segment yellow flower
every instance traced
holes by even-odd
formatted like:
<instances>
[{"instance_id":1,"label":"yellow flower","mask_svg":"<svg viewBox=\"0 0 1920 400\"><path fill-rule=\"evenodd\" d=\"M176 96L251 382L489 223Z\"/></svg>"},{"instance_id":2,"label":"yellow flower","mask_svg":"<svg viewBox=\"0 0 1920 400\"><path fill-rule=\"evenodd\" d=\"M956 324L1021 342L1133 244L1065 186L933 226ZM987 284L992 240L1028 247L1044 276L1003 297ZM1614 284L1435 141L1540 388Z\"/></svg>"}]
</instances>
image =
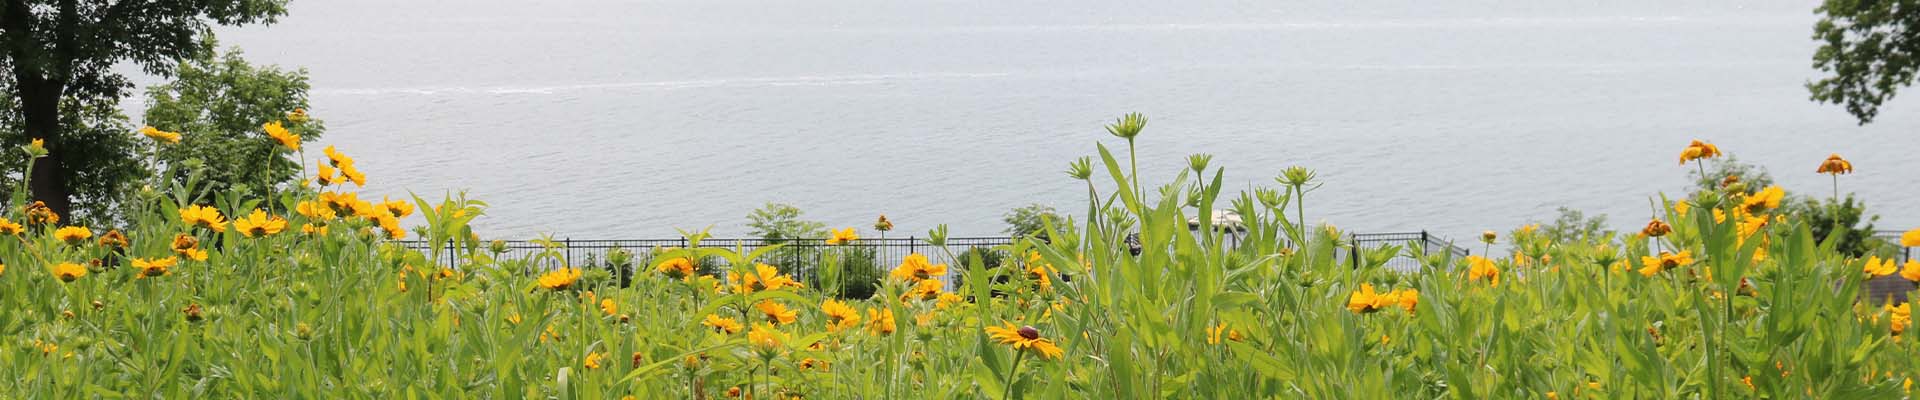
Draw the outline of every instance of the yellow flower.
<instances>
[{"instance_id":1,"label":"yellow flower","mask_svg":"<svg viewBox=\"0 0 1920 400\"><path fill-rule=\"evenodd\" d=\"M77 226L68 226L59 228L54 235L57 240L63 241L71 245L78 245L83 243L92 237L92 233L88 228Z\"/></svg>"},{"instance_id":2,"label":"yellow flower","mask_svg":"<svg viewBox=\"0 0 1920 400\"><path fill-rule=\"evenodd\" d=\"M1697 140L1693 140L1691 144L1683 150L1680 156L1679 163L1683 165L1688 162L1700 159L1714 158L1723 154L1714 144L1704 142Z\"/></svg>"},{"instance_id":3,"label":"yellow flower","mask_svg":"<svg viewBox=\"0 0 1920 400\"><path fill-rule=\"evenodd\" d=\"M757 291L768 290L777 290L787 287L801 287L802 285L788 276L779 273L778 269L770 265L764 264L756 264L754 271L737 278L731 274L727 278L735 282L734 289L740 294L750 294Z\"/></svg>"},{"instance_id":4,"label":"yellow flower","mask_svg":"<svg viewBox=\"0 0 1920 400\"><path fill-rule=\"evenodd\" d=\"M414 210L414 206L404 201L394 200L387 199L383 197L383 201L379 206L386 208L393 217L404 218L410 215Z\"/></svg>"},{"instance_id":5,"label":"yellow flower","mask_svg":"<svg viewBox=\"0 0 1920 400\"><path fill-rule=\"evenodd\" d=\"M1643 256L1642 259L1643 268L1638 271L1643 275L1650 277L1662 271L1668 270L1691 264L1693 261L1690 251L1683 251L1677 254L1662 251L1657 257L1651 256Z\"/></svg>"},{"instance_id":6,"label":"yellow flower","mask_svg":"<svg viewBox=\"0 0 1920 400\"><path fill-rule=\"evenodd\" d=\"M604 314L608 316L615 316L618 312L618 305L613 299L602 299L599 305Z\"/></svg>"},{"instance_id":7,"label":"yellow flower","mask_svg":"<svg viewBox=\"0 0 1920 400\"><path fill-rule=\"evenodd\" d=\"M336 151L334 146L331 145L323 149L323 152L327 157L330 163L337 167L344 165L348 165L353 163L353 159L340 152Z\"/></svg>"},{"instance_id":8,"label":"yellow flower","mask_svg":"<svg viewBox=\"0 0 1920 400\"><path fill-rule=\"evenodd\" d=\"M199 249L189 249L176 252L185 257L191 260L196 261L205 261L209 255L206 251Z\"/></svg>"},{"instance_id":9,"label":"yellow flower","mask_svg":"<svg viewBox=\"0 0 1920 400\"><path fill-rule=\"evenodd\" d=\"M1905 264L1900 273L1902 277L1910 281L1916 282L1920 282L1920 260L1909 259Z\"/></svg>"},{"instance_id":10,"label":"yellow flower","mask_svg":"<svg viewBox=\"0 0 1920 400\"><path fill-rule=\"evenodd\" d=\"M344 183L344 177L337 176L335 169L325 162L317 163L316 182L321 186L329 186Z\"/></svg>"},{"instance_id":11,"label":"yellow flower","mask_svg":"<svg viewBox=\"0 0 1920 400\"><path fill-rule=\"evenodd\" d=\"M226 220L217 209L207 206L191 205L187 207L180 209L180 215L183 222L189 226L206 228L218 232L224 232L226 228Z\"/></svg>"},{"instance_id":12,"label":"yellow flower","mask_svg":"<svg viewBox=\"0 0 1920 400\"><path fill-rule=\"evenodd\" d=\"M938 280L932 280L931 279L917 282L902 295L902 301L912 300L916 299L921 300L932 300L937 298L943 291L944 283Z\"/></svg>"},{"instance_id":13,"label":"yellow flower","mask_svg":"<svg viewBox=\"0 0 1920 400\"><path fill-rule=\"evenodd\" d=\"M1920 247L1920 229L1913 229L1902 234L1900 242L1903 247Z\"/></svg>"},{"instance_id":14,"label":"yellow flower","mask_svg":"<svg viewBox=\"0 0 1920 400\"><path fill-rule=\"evenodd\" d=\"M87 275L88 271L85 267L80 264L64 262L54 266L52 272L56 278L64 282L71 282Z\"/></svg>"},{"instance_id":15,"label":"yellow flower","mask_svg":"<svg viewBox=\"0 0 1920 400\"><path fill-rule=\"evenodd\" d=\"M718 332L729 334L737 333L745 327L742 324L733 318L724 318L717 315L709 314L702 323L702 325L712 328Z\"/></svg>"},{"instance_id":16,"label":"yellow flower","mask_svg":"<svg viewBox=\"0 0 1920 400\"><path fill-rule=\"evenodd\" d=\"M860 313L856 310L844 303L831 299L825 299L821 306L822 311L828 318L827 330L831 333L836 333L849 328L857 327L861 319Z\"/></svg>"},{"instance_id":17,"label":"yellow flower","mask_svg":"<svg viewBox=\"0 0 1920 400\"><path fill-rule=\"evenodd\" d=\"M1642 235L1649 237L1660 237L1670 233L1672 229L1670 225L1657 219L1653 219L1643 228Z\"/></svg>"},{"instance_id":18,"label":"yellow flower","mask_svg":"<svg viewBox=\"0 0 1920 400\"><path fill-rule=\"evenodd\" d=\"M964 298L957 294L951 293L941 293L938 298L935 305L935 310L944 310L956 304L963 302Z\"/></svg>"},{"instance_id":19,"label":"yellow flower","mask_svg":"<svg viewBox=\"0 0 1920 400\"><path fill-rule=\"evenodd\" d=\"M1061 357L1064 351L1051 340L1043 337L1037 329L1031 326L1017 327L1010 323L1005 322L1003 326L990 326L985 328L985 332L994 340L1002 344L1007 345L1018 351L1030 351L1046 359L1056 359Z\"/></svg>"},{"instance_id":20,"label":"yellow flower","mask_svg":"<svg viewBox=\"0 0 1920 400\"><path fill-rule=\"evenodd\" d=\"M849 244L854 241L859 239L858 235L852 227L849 227L843 230L831 230L832 236L825 242L829 245L834 245Z\"/></svg>"},{"instance_id":21,"label":"yellow flower","mask_svg":"<svg viewBox=\"0 0 1920 400\"><path fill-rule=\"evenodd\" d=\"M0 274L3 274L6 269L6 267L4 264L0 264Z\"/></svg>"},{"instance_id":22,"label":"yellow flower","mask_svg":"<svg viewBox=\"0 0 1920 400\"><path fill-rule=\"evenodd\" d=\"M906 256L901 263L891 272L890 276L904 281L915 282L945 275L948 271L948 264L932 264L925 256L918 253L913 253Z\"/></svg>"},{"instance_id":23,"label":"yellow flower","mask_svg":"<svg viewBox=\"0 0 1920 400\"><path fill-rule=\"evenodd\" d=\"M696 273L694 265L689 259L682 257L677 257L661 263L656 269L660 272L666 274L670 277L676 279L689 279Z\"/></svg>"},{"instance_id":24,"label":"yellow flower","mask_svg":"<svg viewBox=\"0 0 1920 400\"><path fill-rule=\"evenodd\" d=\"M182 137L180 133L163 131L151 126L145 126L140 131L141 134L160 143L173 144L179 143Z\"/></svg>"},{"instance_id":25,"label":"yellow flower","mask_svg":"<svg viewBox=\"0 0 1920 400\"><path fill-rule=\"evenodd\" d=\"M1377 310L1377 305L1382 302L1381 296L1377 294L1374 287L1370 284L1362 284L1360 290L1353 292L1350 296L1346 307L1351 311L1357 314L1371 312Z\"/></svg>"},{"instance_id":26,"label":"yellow flower","mask_svg":"<svg viewBox=\"0 0 1920 400\"><path fill-rule=\"evenodd\" d=\"M800 362L799 367L802 370L812 370L817 369L823 372L828 371L829 367L826 361L808 357L810 358L805 358Z\"/></svg>"},{"instance_id":27,"label":"yellow flower","mask_svg":"<svg viewBox=\"0 0 1920 400\"><path fill-rule=\"evenodd\" d=\"M876 334L885 335L895 332L896 328L894 314L890 308L879 308L881 309L867 308L868 320L868 330Z\"/></svg>"},{"instance_id":28,"label":"yellow flower","mask_svg":"<svg viewBox=\"0 0 1920 400\"><path fill-rule=\"evenodd\" d=\"M1777 186L1770 186L1752 195L1745 198L1742 203L1741 209L1750 214L1755 214L1778 208L1785 194L1783 189Z\"/></svg>"},{"instance_id":29,"label":"yellow flower","mask_svg":"<svg viewBox=\"0 0 1920 400\"><path fill-rule=\"evenodd\" d=\"M1846 160L1836 153L1834 153L1821 163L1816 172L1819 173L1835 175L1846 174L1853 172L1853 167L1850 162Z\"/></svg>"},{"instance_id":30,"label":"yellow flower","mask_svg":"<svg viewBox=\"0 0 1920 400\"><path fill-rule=\"evenodd\" d=\"M1224 335L1224 339L1237 342L1244 341L1242 334L1236 329L1229 329L1225 322L1211 327L1207 328L1208 344L1220 344Z\"/></svg>"},{"instance_id":31,"label":"yellow flower","mask_svg":"<svg viewBox=\"0 0 1920 400\"><path fill-rule=\"evenodd\" d=\"M1673 203L1673 208L1676 214L1682 215L1686 215L1690 210L1692 206L1688 201L1682 200L1678 200Z\"/></svg>"},{"instance_id":32,"label":"yellow flower","mask_svg":"<svg viewBox=\"0 0 1920 400\"><path fill-rule=\"evenodd\" d=\"M21 235L24 231L24 226L6 219L4 217L0 217L0 234L13 235Z\"/></svg>"},{"instance_id":33,"label":"yellow flower","mask_svg":"<svg viewBox=\"0 0 1920 400\"><path fill-rule=\"evenodd\" d=\"M302 233L309 235L326 235L328 231L328 226L324 224L309 223L302 225Z\"/></svg>"},{"instance_id":34,"label":"yellow flower","mask_svg":"<svg viewBox=\"0 0 1920 400\"><path fill-rule=\"evenodd\" d=\"M349 163L341 164L341 173L344 178L359 187L364 187L367 179L364 173L355 168L353 163Z\"/></svg>"},{"instance_id":35,"label":"yellow flower","mask_svg":"<svg viewBox=\"0 0 1920 400\"><path fill-rule=\"evenodd\" d=\"M331 208L321 202L313 201L302 201L296 204L295 211L299 214L313 220L329 220L337 216L336 212Z\"/></svg>"},{"instance_id":36,"label":"yellow flower","mask_svg":"<svg viewBox=\"0 0 1920 400\"><path fill-rule=\"evenodd\" d=\"M797 317L797 311L791 310L780 303L767 299L756 304L756 308L763 313L769 323L784 325L794 323Z\"/></svg>"},{"instance_id":37,"label":"yellow flower","mask_svg":"<svg viewBox=\"0 0 1920 400\"><path fill-rule=\"evenodd\" d=\"M894 225L884 214L880 215L875 223L874 228L876 231L885 232L893 230Z\"/></svg>"},{"instance_id":38,"label":"yellow flower","mask_svg":"<svg viewBox=\"0 0 1920 400\"><path fill-rule=\"evenodd\" d=\"M1863 270L1869 279L1876 277L1890 275L1900 271L1892 259L1882 260L1876 256L1868 259L1864 265Z\"/></svg>"},{"instance_id":39,"label":"yellow flower","mask_svg":"<svg viewBox=\"0 0 1920 400\"><path fill-rule=\"evenodd\" d=\"M293 151L298 151L301 141L301 137L288 131L278 120L261 125L268 136L276 141L282 146Z\"/></svg>"},{"instance_id":40,"label":"yellow flower","mask_svg":"<svg viewBox=\"0 0 1920 400\"><path fill-rule=\"evenodd\" d=\"M583 362L584 367L589 370L598 369L603 366L601 361L604 357L603 353L593 352L588 354Z\"/></svg>"},{"instance_id":41,"label":"yellow flower","mask_svg":"<svg viewBox=\"0 0 1920 400\"><path fill-rule=\"evenodd\" d=\"M387 214L381 214L375 218L375 221L380 227L391 239L396 240L404 239L406 235L406 231L400 226L397 218Z\"/></svg>"},{"instance_id":42,"label":"yellow flower","mask_svg":"<svg viewBox=\"0 0 1920 400\"><path fill-rule=\"evenodd\" d=\"M139 270L136 278L153 277L170 274L170 269L178 263L178 257L171 257L151 259L135 258L131 261L133 266Z\"/></svg>"},{"instance_id":43,"label":"yellow flower","mask_svg":"<svg viewBox=\"0 0 1920 400\"><path fill-rule=\"evenodd\" d=\"M263 210L255 209L247 217L234 220L232 225L243 235L250 238L272 235L282 232L287 226L287 221L277 215L269 217Z\"/></svg>"},{"instance_id":44,"label":"yellow flower","mask_svg":"<svg viewBox=\"0 0 1920 400\"><path fill-rule=\"evenodd\" d=\"M1413 313L1416 309L1419 302L1419 293L1416 289L1409 288L1407 289L1397 290L1398 294L1399 305L1409 313Z\"/></svg>"},{"instance_id":45,"label":"yellow flower","mask_svg":"<svg viewBox=\"0 0 1920 400\"><path fill-rule=\"evenodd\" d=\"M303 123L308 121L310 117L304 108L296 108L292 111L287 113L287 120L296 123Z\"/></svg>"},{"instance_id":46,"label":"yellow flower","mask_svg":"<svg viewBox=\"0 0 1920 400\"><path fill-rule=\"evenodd\" d=\"M1492 286L1498 286L1500 279L1500 271L1492 260L1479 256L1467 256L1466 260L1469 266L1469 280L1488 280Z\"/></svg>"},{"instance_id":47,"label":"yellow flower","mask_svg":"<svg viewBox=\"0 0 1920 400\"><path fill-rule=\"evenodd\" d=\"M1911 302L1903 303L1898 306L1894 306L1889 304L1884 307L1890 316L1891 333L1895 336L1899 336L1912 324L1911 319Z\"/></svg>"},{"instance_id":48,"label":"yellow flower","mask_svg":"<svg viewBox=\"0 0 1920 400\"><path fill-rule=\"evenodd\" d=\"M37 139L32 139L27 147L29 151L38 154L45 154L47 151L45 144L44 139L36 138Z\"/></svg>"},{"instance_id":49,"label":"yellow flower","mask_svg":"<svg viewBox=\"0 0 1920 400\"><path fill-rule=\"evenodd\" d=\"M578 282L583 273L579 269L570 267L563 268L546 273L540 276L537 281L540 287L555 291L568 289Z\"/></svg>"},{"instance_id":50,"label":"yellow flower","mask_svg":"<svg viewBox=\"0 0 1920 400\"><path fill-rule=\"evenodd\" d=\"M752 345L759 351L769 354L780 350L787 338L785 334L768 323L759 323L754 325L747 335L748 341Z\"/></svg>"}]
</instances>

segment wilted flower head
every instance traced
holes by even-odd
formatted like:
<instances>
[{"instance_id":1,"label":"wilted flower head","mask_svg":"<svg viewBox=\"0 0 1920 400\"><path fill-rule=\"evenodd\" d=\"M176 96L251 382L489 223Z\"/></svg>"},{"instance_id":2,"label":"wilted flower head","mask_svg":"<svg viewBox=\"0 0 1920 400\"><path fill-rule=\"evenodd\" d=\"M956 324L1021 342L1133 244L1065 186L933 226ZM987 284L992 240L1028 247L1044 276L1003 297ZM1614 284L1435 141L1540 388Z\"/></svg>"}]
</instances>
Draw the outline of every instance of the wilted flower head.
<instances>
[{"instance_id":1,"label":"wilted flower head","mask_svg":"<svg viewBox=\"0 0 1920 400\"><path fill-rule=\"evenodd\" d=\"M1679 159L1679 164L1684 164L1695 160L1713 158L1723 155L1716 145L1698 140L1694 140L1682 152Z\"/></svg>"},{"instance_id":2,"label":"wilted flower head","mask_svg":"<svg viewBox=\"0 0 1920 400\"><path fill-rule=\"evenodd\" d=\"M1846 160L1836 153L1834 153L1821 163L1817 170L1817 173L1836 175L1845 174L1849 174L1853 171L1853 167L1850 162Z\"/></svg>"}]
</instances>

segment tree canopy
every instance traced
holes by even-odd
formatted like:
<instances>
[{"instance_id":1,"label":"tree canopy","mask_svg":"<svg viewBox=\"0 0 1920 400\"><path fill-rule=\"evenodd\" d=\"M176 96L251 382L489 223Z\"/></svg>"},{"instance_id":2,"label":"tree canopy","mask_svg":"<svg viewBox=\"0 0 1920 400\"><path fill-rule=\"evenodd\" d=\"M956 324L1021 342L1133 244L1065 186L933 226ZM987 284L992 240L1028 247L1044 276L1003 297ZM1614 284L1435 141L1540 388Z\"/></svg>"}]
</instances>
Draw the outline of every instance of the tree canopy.
<instances>
[{"instance_id":1,"label":"tree canopy","mask_svg":"<svg viewBox=\"0 0 1920 400\"><path fill-rule=\"evenodd\" d=\"M86 127L71 124L85 120L64 116L69 112L77 112L88 104L115 104L132 86L128 79L112 69L117 63L131 63L151 75L172 76L178 60L199 58L212 51L211 42L203 39L214 25L240 25L271 22L285 13L286 0L0 0L0 68L11 85L5 87L15 100L6 111L20 116L19 130L29 138L42 139L52 155L35 160L30 186L33 199L43 201L57 213L68 214L79 172L96 167L88 159L89 140L80 134Z\"/></svg>"},{"instance_id":2,"label":"tree canopy","mask_svg":"<svg viewBox=\"0 0 1920 400\"><path fill-rule=\"evenodd\" d=\"M1813 38L1821 42L1821 47L1813 54L1814 66L1829 75L1806 84L1816 102L1842 105L1863 125L1873 121L1883 103L1893 98L1900 88L1911 85L1920 69L1920 0L1827 0L1815 11L1823 17L1815 26Z\"/></svg>"}]
</instances>

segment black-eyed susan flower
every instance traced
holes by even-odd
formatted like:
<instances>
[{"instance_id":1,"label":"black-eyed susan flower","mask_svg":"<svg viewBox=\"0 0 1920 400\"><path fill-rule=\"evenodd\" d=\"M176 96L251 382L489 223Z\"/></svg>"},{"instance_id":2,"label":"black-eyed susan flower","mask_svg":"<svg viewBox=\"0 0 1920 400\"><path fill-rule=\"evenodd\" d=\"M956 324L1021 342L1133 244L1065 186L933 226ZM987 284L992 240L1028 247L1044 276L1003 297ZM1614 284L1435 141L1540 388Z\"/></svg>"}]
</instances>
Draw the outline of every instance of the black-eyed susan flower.
<instances>
[{"instance_id":1,"label":"black-eyed susan flower","mask_svg":"<svg viewBox=\"0 0 1920 400\"><path fill-rule=\"evenodd\" d=\"M676 257L660 263L655 269L671 278L684 280L689 279L695 274L695 267L690 259L682 257Z\"/></svg>"},{"instance_id":2,"label":"black-eyed susan flower","mask_svg":"<svg viewBox=\"0 0 1920 400\"><path fill-rule=\"evenodd\" d=\"M1357 314L1371 313L1387 307L1399 306L1409 312L1413 312L1418 302L1418 291L1410 289L1399 289L1384 293L1377 293L1375 288L1370 284L1362 284L1361 289L1351 293L1347 305L1349 310Z\"/></svg>"},{"instance_id":3,"label":"black-eyed susan flower","mask_svg":"<svg viewBox=\"0 0 1920 400\"><path fill-rule=\"evenodd\" d=\"M1670 225L1658 219L1653 219L1644 227L1641 233L1643 236L1650 237L1661 237L1671 232L1672 228Z\"/></svg>"},{"instance_id":4,"label":"black-eyed susan flower","mask_svg":"<svg viewBox=\"0 0 1920 400\"><path fill-rule=\"evenodd\" d=\"M829 245L836 245L849 244L859 239L859 236L852 226L841 230L831 230L831 237L825 242Z\"/></svg>"},{"instance_id":5,"label":"black-eyed susan flower","mask_svg":"<svg viewBox=\"0 0 1920 400\"><path fill-rule=\"evenodd\" d=\"M268 136L287 149L291 151L298 151L300 146L301 140L300 136L289 131L278 121L264 123L261 128Z\"/></svg>"},{"instance_id":6,"label":"black-eyed susan flower","mask_svg":"<svg viewBox=\"0 0 1920 400\"><path fill-rule=\"evenodd\" d=\"M355 167L353 163L345 163L339 168L344 179L355 184L358 187L365 187L367 179L366 175Z\"/></svg>"},{"instance_id":7,"label":"black-eyed susan flower","mask_svg":"<svg viewBox=\"0 0 1920 400\"><path fill-rule=\"evenodd\" d=\"M1846 160L1836 153L1834 153L1821 163L1817 170L1817 173L1836 175L1849 174L1853 172L1853 167L1850 161Z\"/></svg>"},{"instance_id":8,"label":"black-eyed susan flower","mask_svg":"<svg viewBox=\"0 0 1920 400\"><path fill-rule=\"evenodd\" d=\"M890 308L867 308L868 322L868 330L877 335L888 335L895 332L897 328L895 322L894 314Z\"/></svg>"},{"instance_id":9,"label":"black-eyed susan flower","mask_svg":"<svg viewBox=\"0 0 1920 400\"><path fill-rule=\"evenodd\" d=\"M52 210L41 201L33 201L24 211L25 219L28 225L39 227L42 226L49 226L58 223L60 216Z\"/></svg>"},{"instance_id":10,"label":"black-eyed susan flower","mask_svg":"<svg viewBox=\"0 0 1920 400\"><path fill-rule=\"evenodd\" d=\"M1028 351L1047 359L1057 359L1063 355L1064 351L1051 340L1042 336L1040 332L1032 326L1016 327L1010 323L1005 323L1001 326L990 326L985 328L986 333L995 341L1011 347L1017 351Z\"/></svg>"},{"instance_id":11,"label":"black-eyed susan flower","mask_svg":"<svg viewBox=\"0 0 1920 400\"><path fill-rule=\"evenodd\" d=\"M911 287L901 297L902 301L917 300L935 300L943 291L944 283L938 280L929 279L920 281L916 283Z\"/></svg>"},{"instance_id":12,"label":"black-eyed susan flower","mask_svg":"<svg viewBox=\"0 0 1920 400\"><path fill-rule=\"evenodd\" d=\"M577 268L567 267L548 272L540 276L537 280L538 285L543 288L556 291L568 289L574 286L582 276L582 272Z\"/></svg>"},{"instance_id":13,"label":"black-eyed susan flower","mask_svg":"<svg viewBox=\"0 0 1920 400\"><path fill-rule=\"evenodd\" d=\"M1644 276L1651 277L1660 272L1673 269L1691 264L1693 261L1690 251L1682 251L1678 253L1673 253L1662 251L1656 256L1642 256L1642 260L1643 268L1638 271Z\"/></svg>"},{"instance_id":14,"label":"black-eyed susan flower","mask_svg":"<svg viewBox=\"0 0 1920 400\"><path fill-rule=\"evenodd\" d=\"M826 372L829 370L829 365L827 361L809 357L807 358L803 358L799 364L799 369L808 371L815 370Z\"/></svg>"},{"instance_id":15,"label":"black-eyed susan flower","mask_svg":"<svg viewBox=\"0 0 1920 400\"><path fill-rule=\"evenodd\" d=\"M1500 279L1500 271L1493 261L1484 257L1478 256L1469 256L1465 258L1469 266L1468 276L1470 281L1487 280L1493 286L1498 286Z\"/></svg>"},{"instance_id":16,"label":"black-eyed susan flower","mask_svg":"<svg viewBox=\"0 0 1920 400\"><path fill-rule=\"evenodd\" d=\"M941 293L936 301L935 306L935 310L944 310L961 303L964 302L964 298L958 294L950 293Z\"/></svg>"},{"instance_id":17,"label":"black-eyed susan flower","mask_svg":"<svg viewBox=\"0 0 1920 400\"><path fill-rule=\"evenodd\" d=\"M1715 158L1723 154L1716 145L1698 140L1693 140L1683 151L1679 158L1679 164L1683 165L1688 162L1706 159Z\"/></svg>"},{"instance_id":18,"label":"black-eyed susan flower","mask_svg":"<svg viewBox=\"0 0 1920 400\"><path fill-rule=\"evenodd\" d=\"M182 137L180 133L164 131L151 126L145 126L139 131L142 135L159 143L170 144L176 144L180 142Z\"/></svg>"},{"instance_id":19,"label":"black-eyed susan flower","mask_svg":"<svg viewBox=\"0 0 1920 400\"><path fill-rule=\"evenodd\" d=\"M882 213L878 218L874 225L875 230L883 233L890 231L894 228L894 224Z\"/></svg>"},{"instance_id":20,"label":"black-eyed susan flower","mask_svg":"<svg viewBox=\"0 0 1920 400\"><path fill-rule=\"evenodd\" d=\"M1920 229L1913 229L1902 234L1901 237L1900 242L1903 247L1920 247Z\"/></svg>"},{"instance_id":21,"label":"black-eyed susan flower","mask_svg":"<svg viewBox=\"0 0 1920 400\"><path fill-rule=\"evenodd\" d=\"M786 275L780 273L777 268L766 264L756 264L752 273L744 274L729 274L728 279L734 282L734 289L737 293L750 294L758 291L777 290L784 288L797 288L802 286L799 282Z\"/></svg>"},{"instance_id":22,"label":"black-eyed susan flower","mask_svg":"<svg viewBox=\"0 0 1920 400\"><path fill-rule=\"evenodd\" d=\"M93 236L91 230L85 227L77 226L68 226L57 229L54 234L55 238L70 245L79 245L84 243Z\"/></svg>"},{"instance_id":23,"label":"black-eyed susan flower","mask_svg":"<svg viewBox=\"0 0 1920 400\"><path fill-rule=\"evenodd\" d=\"M1904 265L1900 273L1903 278L1920 284L1920 260L1909 259Z\"/></svg>"},{"instance_id":24,"label":"black-eyed susan flower","mask_svg":"<svg viewBox=\"0 0 1920 400\"><path fill-rule=\"evenodd\" d=\"M1911 302L1905 302L1897 306L1890 304L1884 306L1890 317L1891 329L1891 334L1895 336L1901 335L1911 323Z\"/></svg>"},{"instance_id":25,"label":"black-eyed susan flower","mask_svg":"<svg viewBox=\"0 0 1920 400\"><path fill-rule=\"evenodd\" d=\"M791 324L795 322L797 318L797 311L792 310L781 303L768 299L761 301L755 305L756 309L762 313L767 321L774 324L779 325Z\"/></svg>"},{"instance_id":26,"label":"black-eyed susan flower","mask_svg":"<svg viewBox=\"0 0 1920 400\"><path fill-rule=\"evenodd\" d=\"M842 302L831 299L825 299L820 308L827 318L827 330L831 333L837 333L847 329L857 327L861 319L860 312Z\"/></svg>"},{"instance_id":27,"label":"black-eyed susan flower","mask_svg":"<svg viewBox=\"0 0 1920 400\"><path fill-rule=\"evenodd\" d=\"M338 175L335 169L325 162L319 162L316 169L315 182L322 186L331 186L345 182L345 178Z\"/></svg>"},{"instance_id":28,"label":"black-eyed susan flower","mask_svg":"<svg viewBox=\"0 0 1920 400\"><path fill-rule=\"evenodd\" d=\"M56 265L52 268L52 273L55 277L63 282L72 282L87 275L88 271L86 267L80 264L68 262L63 262Z\"/></svg>"},{"instance_id":29,"label":"black-eyed susan flower","mask_svg":"<svg viewBox=\"0 0 1920 400\"><path fill-rule=\"evenodd\" d=\"M945 275L948 271L948 264L932 264L927 257L918 253L913 253L906 256L903 260L890 274L894 278L909 282L915 282L932 279L936 277Z\"/></svg>"},{"instance_id":30,"label":"black-eyed susan flower","mask_svg":"<svg viewBox=\"0 0 1920 400\"><path fill-rule=\"evenodd\" d=\"M1870 258L1864 263L1863 270L1867 278L1871 279L1877 277L1891 275L1899 271L1899 268L1895 265L1894 260L1890 259L1883 260L1876 256Z\"/></svg>"},{"instance_id":31,"label":"black-eyed susan flower","mask_svg":"<svg viewBox=\"0 0 1920 400\"><path fill-rule=\"evenodd\" d=\"M219 210L212 207L196 205L191 205L187 207L180 209L180 215L183 222L189 226L209 229L218 232L224 232L226 228L226 220L221 214Z\"/></svg>"},{"instance_id":32,"label":"black-eyed susan flower","mask_svg":"<svg viewBox=\"0 0 1920 400\"><path fill-rule=\"evenodd\" d=\"M713 329L717 332L728 334L739 333L744 327L741 322L733 318L727 317L721 317L710 313L702 322L702 325Z\"/></svg>"},{"instance_id":33,"label":"black-eyed susan flower","mask_svg":"<svg viewBox=\"0 0 1920 400\"><path fill-rule=\"evenodd\" d=\"M177 257L169 256L171 257L149 259L141 258L134 258L132 261L132 266L137 269L137 278L154 277L170 274L171 268L175 266L178 261Z\"/></svg>"},{"instance_id":34,"label":"black-eyed susan flower","mask_svg":"<svg viewBox=\"0 0 1920 400\"><path fill-rule=\"evenodd\" d=\"M262 237L281 233L287 226L287 221L279 216L270 216L262 210L254 209L247 217L234 220L232 225L243 235L250 238Z\"/></svg>"}]
</instances>

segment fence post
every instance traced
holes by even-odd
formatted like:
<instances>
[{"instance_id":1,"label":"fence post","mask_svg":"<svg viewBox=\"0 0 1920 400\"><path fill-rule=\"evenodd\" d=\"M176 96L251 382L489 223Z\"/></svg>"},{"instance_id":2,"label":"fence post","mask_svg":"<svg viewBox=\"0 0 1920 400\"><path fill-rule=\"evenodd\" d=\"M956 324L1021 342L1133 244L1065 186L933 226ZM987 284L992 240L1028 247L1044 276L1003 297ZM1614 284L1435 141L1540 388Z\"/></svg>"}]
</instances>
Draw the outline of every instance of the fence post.
<instances>
[{"instance_id":1,"label":"fence post","mask_svg":"<svg viewBox=\"0 0 1920 400\"><path fill-rule=\"evenodd\" d=\"M913 253L917 252L917 240L914 235L910 235L908 239L909 239L909 254L913 254Z\"/></svg>"},{"instance_id":2,"label":"fence post","mask_svg":"<svg viewBox=\"0 0 1920 400\"><path fill-rule=\"evenodd\" d=\"M1355 269L1359 268L1360 245L1357 234L1350 234L1350 264Z\"/></svg>"},{"instance_id":3,"label":"fence post","mask_svg":"<svg viewBox=\"0 0 1920 400\"><path fill-rule=\"evenodd\" d=\"M1431 243L1428 232L1425 230L1421 230L1421 255L1423 259L1427 254L1427 247L1429 247Z\"/></svg>"},{"instance_id":4,"label":"fence post","mask_svg":"<svg viewBox=\"0 0 1920 400\"><path fill-rule=\"evenodd\" d=\"M571 259L572 247L570 238L563 238L563 246L565 249L563 253L563 267L568 268L572 267Z\"/></svg>"}]
</instances>

